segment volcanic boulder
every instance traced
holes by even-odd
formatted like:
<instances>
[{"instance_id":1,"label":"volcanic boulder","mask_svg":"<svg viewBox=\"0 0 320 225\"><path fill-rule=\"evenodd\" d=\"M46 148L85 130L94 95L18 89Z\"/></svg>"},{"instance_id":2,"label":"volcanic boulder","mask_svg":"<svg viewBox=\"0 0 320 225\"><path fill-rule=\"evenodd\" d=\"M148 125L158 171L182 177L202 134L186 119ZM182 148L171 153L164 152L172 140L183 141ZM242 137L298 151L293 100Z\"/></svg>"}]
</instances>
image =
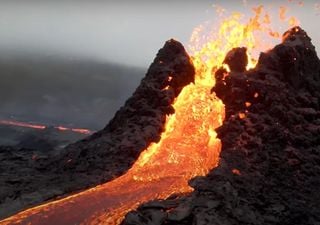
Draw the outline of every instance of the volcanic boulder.
<instances>
[{"instance_id":1,"label":"volcanic boulder","mask_svg":"<svg viewBox=\"0 0 320 225\"><path fill-rule=\"evenodd\" d=\"M248 63L247 50L245 47L238 47L240 48L235 48L228 52L223 63L224 63L228 64L231 71L234 72L244 72L246 71L246 67Z\"/></svg>"},{"instance_id":2,"label":"volcanic boulder","mask_svg":"<svg viewBox=\"0 0 320 225\"><path fill-rule=\"evenodd\" d=\"M173 197L167 200L144 204L135 211L128 214L122 224L222 224L226 225L253 224L311 225L320 224L320 197L319 193L320 177L320 62L310 38L300 27L294 27L284 34L282 43L274 47L271 51L261 54L257 67L244 73L232 72L224 79L218 80L214 91L225 103L227 116L222 127L217 130L218 136L222 142L222 150L219 166L206 176L194 179L190 183L195 189L193 193L183 197ZM162 215L157 217L153 217L149 215Z\"/></svg>"},{"instance_id":3,"label":"volcanic boulder","mask_svg":"<svg viewBox=\"0 0 320 225\"><path fill-rule=\"evenodd\" d=\"M33 151L28 149L28 154L23 153L24 149L0 148L0 156L6 157L0 160L7 160L5 166L1 167L0 190L0 217L4 217L28 206L34 205L54 197L58 196L106 182L126 172L144 149L152 142L158 142L166 120L166 116L174 112L172 104L184 86L194 81L194 68L183 46L175 40L169 40L159 52L139 86L133 94L120 109L104 129L83 140L68 146L61 152L43 156L44 149L41 157L32 158ZM13 178L17 182L12 182Z\"/></svg>"}]
</instances>

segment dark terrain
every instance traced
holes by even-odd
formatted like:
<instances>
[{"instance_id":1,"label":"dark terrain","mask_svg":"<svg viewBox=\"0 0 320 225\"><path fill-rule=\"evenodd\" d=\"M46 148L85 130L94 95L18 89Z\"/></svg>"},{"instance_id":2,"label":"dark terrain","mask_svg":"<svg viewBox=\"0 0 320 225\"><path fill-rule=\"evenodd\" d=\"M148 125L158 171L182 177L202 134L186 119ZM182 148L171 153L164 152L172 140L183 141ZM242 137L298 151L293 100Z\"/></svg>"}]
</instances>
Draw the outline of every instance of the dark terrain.
<instances>
[{"instance_id":1,"label":"dark terrain","mask_svg":"<svg viewBox=\"0 0 320 225\"><path fill-rule=\"evenodd\" d=\"M170 199L155 201L141 205L138 210L128 214L123 224L131 225L156 224L176 225L207 224L228 225L251 224L259 225L263 224L300 225L316 225L320 223L320 63L311 40L303 30L297 27L292 29L284 34L283 43L266 53L262 53L256 68L247 72L242 69L245 55L241 53L243 49L234 50L237 54L231 54L227 61L233 71L224 80L221 71L216 73L217 83L213 90L224 102L226 106L226 118L222 127L217 130L218 136L222 141L222 149L220 162L218 167L210 172L206 177L199 177L189 182L195 190L187 196L174 196Z\"/></svg>"},{"instance_id":2,"label":"dark terrain","mask_svg":"<svg viewBox=\"0 0 320 225\"><path fill-rule=\"evenodd\" d=\"M79 133L71 131L60 131L53 127L48 127L44 129L35 129L23 127L16 126L12 126L0 125L0 146L8 146L27 149L43 151L54 151L58 154L59 150L63 149L67 145L75 142L88 136L90 134Z\"/></svg>"}]
</instances>

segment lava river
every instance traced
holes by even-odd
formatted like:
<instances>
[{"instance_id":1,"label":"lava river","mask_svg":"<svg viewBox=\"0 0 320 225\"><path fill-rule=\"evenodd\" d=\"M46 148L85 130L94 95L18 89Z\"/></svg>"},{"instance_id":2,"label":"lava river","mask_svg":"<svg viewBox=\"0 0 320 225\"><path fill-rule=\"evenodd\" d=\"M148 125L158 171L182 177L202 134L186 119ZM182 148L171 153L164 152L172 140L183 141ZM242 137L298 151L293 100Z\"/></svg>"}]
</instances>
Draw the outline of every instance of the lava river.
<instances>
[{"instance_id":1,"label":"lava river","mask_svg":"<svg viewBox=\"0 0 320 225\"><path fill-rule=\"evenodd\" d=\"M267 26L262 26L264 21L264 25L269 24L265 19L267 15L260 6L254 10L255 14L247 23L242 24L240 20L241 14L234 14L230 17L222 21L215 32L215 36L203 43L201 39L201 28L195 29L192 39L192 57L196 72L195 82L185 87L174 102L175 113L167 118L165 130L159 143L153 143L142 153L133 166L126 174L109 182L59 200L53 201L21 212L0 222L0 224L46 224L50 225L63 224L119 224L127 212L136 208L140 204L155 199L164 199L175 193L183 193L193 191L187 182L193 177L206 175L208 171L218 165L221 146L220 140L216 138L215 129L223 124L224 116L224 106L221 100L217 99L215 95L210 92L215 83L213 73L222 65L226 53L234 47L247 46L249 51L257 47L254 32L258 30L269 34L271 30Z\"/></svg>"}]
</instances>

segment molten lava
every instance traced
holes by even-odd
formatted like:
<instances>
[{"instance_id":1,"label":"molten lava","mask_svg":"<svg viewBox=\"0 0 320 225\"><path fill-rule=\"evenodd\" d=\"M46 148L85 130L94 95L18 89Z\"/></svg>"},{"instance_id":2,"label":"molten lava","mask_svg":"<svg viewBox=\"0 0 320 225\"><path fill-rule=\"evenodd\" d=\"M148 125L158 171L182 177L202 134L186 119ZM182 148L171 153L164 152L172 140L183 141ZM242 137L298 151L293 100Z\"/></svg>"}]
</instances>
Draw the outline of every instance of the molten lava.
<instances>
[{"instance_id":1,"label":"molten lava","mask_svg":"<svg viewBox=\"0 0 320 225\"><path fill-rule=\"evenodd\" d=\"M3 125L14 126L23 127L27 128L38 129L42 130L47 128L46 126L37 124L33 124L24 122L9 120L0 120L0 124Z\"/></svg>"},{"instance_id":2,"label":"molten lava","mask_svg":"<svg viewBox=\"0 0 320 225\"><path fill-rule=\"evenodd\" d=\"M236 12L230 17L222 21L219 28L203 39L203 27L196 28L192 36L190 49L193 54L193 63L196 69L195 82L185 87L174 102L175 114L167 118L166 127L159 143L153 143L143 152L130 170L124 175L112 181L71 196L29 209L2 221L0 224L119 224L127 212L136 208L140 204L155 199L167 198L174 193L182 193L192 191L187 181L196 176L204 176L210 170L218 165L221 146L220 140L216 136L215 129L223 124L224 116L224 104L213 94L209 93L215 82L213 74L219 67L223 66L224 57L229 50L235 47L246 46L250 52L264 50L266 46L260 38L262 34L271 38L280 38L279 34L270 27L270 16L264 12L263 7L254 8L255 15L246 23L242 23L243 16ZM250 57L249 69L254 67L256 61Z\"/></svg>"},{"instance_id":3,"label":"molten lava","mask_svg":"<svg viewBox=\"0 0 320 225\"><path fill-rule=\"evenodd\" d=\"M19 127L23 127L27 128L43 130L49 128L48 126L37 124L30 123L18 121L10 120L0 120L0 125L14 126ZM76 133L87 134L91 134L94 132L90 130L82 128L70 128L61 126L57 126L52 128L59 130L60 131L71 131Z\"/></svg>"}]
</instances>

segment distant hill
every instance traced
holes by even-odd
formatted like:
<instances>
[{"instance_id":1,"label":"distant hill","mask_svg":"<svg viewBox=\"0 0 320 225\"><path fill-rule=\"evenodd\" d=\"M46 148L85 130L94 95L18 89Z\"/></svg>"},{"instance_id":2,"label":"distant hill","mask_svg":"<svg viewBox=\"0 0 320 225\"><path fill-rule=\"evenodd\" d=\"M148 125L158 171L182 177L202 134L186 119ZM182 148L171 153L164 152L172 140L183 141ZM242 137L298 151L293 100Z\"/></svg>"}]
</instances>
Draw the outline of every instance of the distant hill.
<instances>
[{"instance_id":1,"label":"distant hill","mask_svg":"<svg viewBox=\"0 0 320 225\"><path fill-rule=\"evenodd\" d=\"M51 57L43 57L39 55L25 56L10 56L2 55L0 59L0 117L14 117L19 119L40 122L48 124L60 124L97 129L104 127L109 120L135 89L146 72L146 69L132 67L110 63L101 63L88 60L78 60L65 58Z\"/></svg>"}]
</instances>

